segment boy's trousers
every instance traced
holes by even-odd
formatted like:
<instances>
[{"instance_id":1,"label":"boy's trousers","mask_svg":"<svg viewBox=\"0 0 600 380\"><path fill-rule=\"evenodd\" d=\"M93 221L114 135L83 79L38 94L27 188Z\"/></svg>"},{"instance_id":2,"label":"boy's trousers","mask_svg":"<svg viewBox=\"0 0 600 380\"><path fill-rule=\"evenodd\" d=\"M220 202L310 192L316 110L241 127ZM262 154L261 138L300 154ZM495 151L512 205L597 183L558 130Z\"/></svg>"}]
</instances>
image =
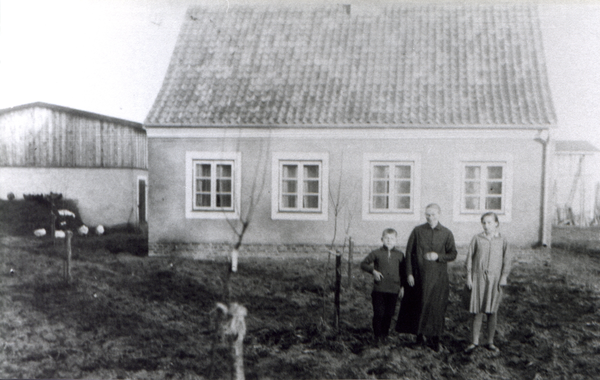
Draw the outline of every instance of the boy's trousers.
<instances>
[{"instance_id":1,"label":"boy's trousers","mask_svg":"<svg viewBox=\"0 0 600 380\"><path fill-rule=\"evenodd\" d=\"M376 338L384 338L388 336L391 323L395 310L398 297L398 293L392 293L373 291L372 294L372 301L374 314L373 317L373 330Z\"/></svg>"}]
</instances>

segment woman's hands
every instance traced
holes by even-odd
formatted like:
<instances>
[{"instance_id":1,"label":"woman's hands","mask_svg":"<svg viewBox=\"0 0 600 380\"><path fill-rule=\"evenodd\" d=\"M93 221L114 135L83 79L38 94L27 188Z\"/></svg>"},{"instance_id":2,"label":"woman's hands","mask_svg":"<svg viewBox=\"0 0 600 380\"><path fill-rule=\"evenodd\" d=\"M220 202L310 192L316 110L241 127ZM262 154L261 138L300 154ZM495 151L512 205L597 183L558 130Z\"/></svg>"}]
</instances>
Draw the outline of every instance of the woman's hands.
<instances>
[{"instance_id":1,"label":"woman's hands","mask_svg":"<svg viewBox=\"0 0 600 380\"><path fill-rule=\"evenodd\" d=\"M434 261L438 260L439 256L436 252L431 251L424 254L425 261L426 260L430 261Z\"/></svg>"}]
</instances>

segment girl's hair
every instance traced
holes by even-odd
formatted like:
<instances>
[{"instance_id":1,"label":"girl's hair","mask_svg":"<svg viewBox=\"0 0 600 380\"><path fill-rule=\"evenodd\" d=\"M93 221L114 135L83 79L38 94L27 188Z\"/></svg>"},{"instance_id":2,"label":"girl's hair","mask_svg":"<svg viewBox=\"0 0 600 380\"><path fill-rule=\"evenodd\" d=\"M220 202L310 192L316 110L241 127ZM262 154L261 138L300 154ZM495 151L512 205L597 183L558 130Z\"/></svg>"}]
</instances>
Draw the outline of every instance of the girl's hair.
<instances>
[{"instance_id":1,"label":"girl's hair","mask_svg":"<svg viewBox=\"0 0 600 380\"><path fill-rule=\"evenodd\" d=\"M493 216L495 220L495 221L499 226L499 219L496 213L494 212L487 212L483 214L481 218L481 223L483 223L485 218L488 216Z\"/></svg>"}]
</instances>

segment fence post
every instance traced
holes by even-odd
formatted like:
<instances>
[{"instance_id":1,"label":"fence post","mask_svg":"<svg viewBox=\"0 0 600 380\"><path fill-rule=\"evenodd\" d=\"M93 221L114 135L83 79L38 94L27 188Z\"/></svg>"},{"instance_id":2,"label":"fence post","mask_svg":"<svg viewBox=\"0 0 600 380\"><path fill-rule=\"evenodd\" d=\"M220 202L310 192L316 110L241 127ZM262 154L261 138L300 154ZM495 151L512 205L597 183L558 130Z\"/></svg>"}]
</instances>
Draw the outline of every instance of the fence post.
<instances>
[{"instance_id":1,"label":"fence post","mask_svg":"<svg viewBox=\"0 0 600 380\"><path fill-rule=\"evenodd\" d=\"M334 327L336 330L336 332L339 332L340 307L340 296L341 274L341 253L336 251L336 268L335 291L335 297L334 301L335 305L334 320Z\"/></svg>"},{"instance_id":2,"label":"fence post","mask_svg":"<svg viewBox=\"0 0 600 380\"><path fill-rule=\"evenodd\" d=\"M72 231L68 230L67 232L66 230L66 246L67 254L65 264L65 282L70 283L72 279L71 272L71 261L72 257L71 240L73 235Z\"/></svg>"},{"instance_id":3,"label":"fence post","mask_svg":"<svg viewBox=\"0 0 600 380\"><path fill-rule=\"evenodd\" d=\"M51 213L51 224L50 229L51 237L53 242L53 246L56 246L55 227L56 220L56 216L52 210Z\"/></svg>"},{"instance_id":4,"label":"fence post","mask_svg":"<svg viewBox=\"0 0 600 380\"><path fill-rule=\"evenodd\" d=\"M353 252L353 241L351 237L349 239L349 247L348 266L348 286L347 284L348 289L351 289L352 285L352 272Z\"/></svg>"}]
</instances>

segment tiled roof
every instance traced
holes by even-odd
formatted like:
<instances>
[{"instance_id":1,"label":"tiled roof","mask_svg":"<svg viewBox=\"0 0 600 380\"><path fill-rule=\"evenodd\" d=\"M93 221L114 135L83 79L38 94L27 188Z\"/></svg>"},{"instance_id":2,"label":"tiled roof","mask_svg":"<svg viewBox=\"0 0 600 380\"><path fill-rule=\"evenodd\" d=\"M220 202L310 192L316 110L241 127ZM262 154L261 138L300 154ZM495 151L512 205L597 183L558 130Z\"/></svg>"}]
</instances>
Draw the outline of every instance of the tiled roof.
<instances>
[{"instance_id":1,"label":"tiled roof","mask_svg":"<svg viewBox=\"0 0 600 380\"><path fill-rule=\"evenodd\" d=\"M557 140L555 143L555 152L560 153L574 152L583 153L590 153L600 152L600 150L590 143L586 141L578 140Z\"/></svg>"},{"instance_id":2,"label":"tiled roof","mask_svg":"<svg viewBox=\"0 0 600 380\"><path fill-rule=\"evenodd\" d=\"M146 125L181 126L242 125L364 126L369 125L400 126L546 126L555 124L555 115L548 85L537 9L530 5L439 5L392 5L358 13L346 6L284 7L231 6L228 11L203 8L190 8L187 13L162 87L146 120Z\"/></svg>"}]
</instances>

